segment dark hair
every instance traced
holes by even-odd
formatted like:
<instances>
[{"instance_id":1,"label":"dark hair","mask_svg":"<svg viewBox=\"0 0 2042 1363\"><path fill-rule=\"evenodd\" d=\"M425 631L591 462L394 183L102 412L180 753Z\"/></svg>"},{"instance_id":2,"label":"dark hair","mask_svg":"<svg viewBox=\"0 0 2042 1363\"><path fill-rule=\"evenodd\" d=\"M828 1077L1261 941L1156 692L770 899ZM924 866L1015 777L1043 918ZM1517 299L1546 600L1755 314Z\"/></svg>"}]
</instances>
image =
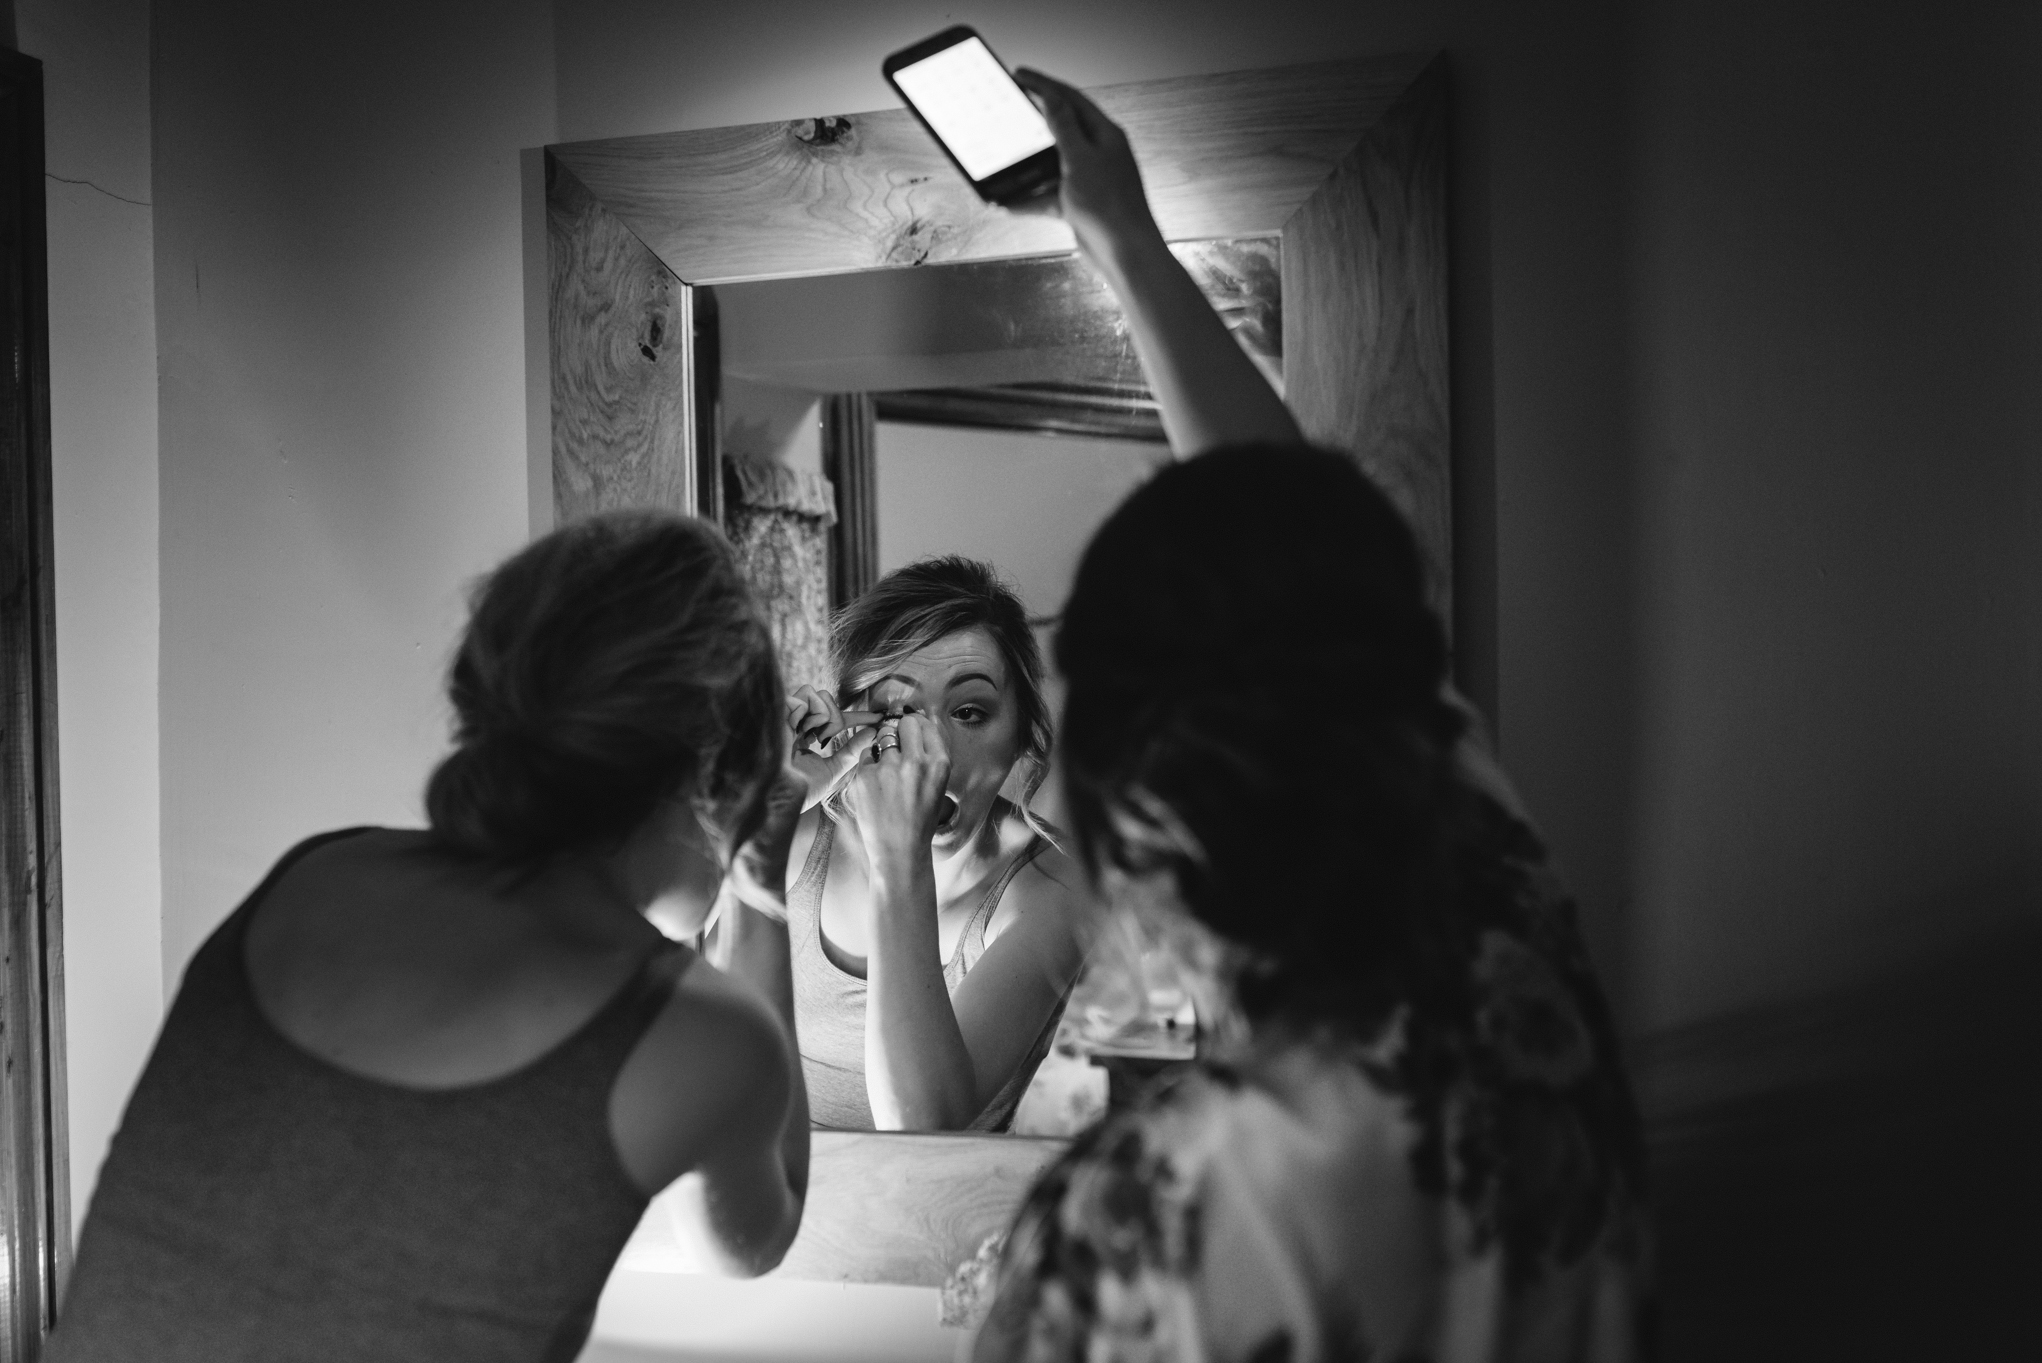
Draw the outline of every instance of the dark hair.
<instances>
[{"instance_id":1,"label":"dark hair","mask_svg":"<svg viewBox=\"0 0 2042 1363\"><path fill-rule=\"evenodd\" d=\"M703 802L736 845L756 824L759 800L778 761L783 696L767 630L722 535L708 522L653 511L630 511L584 519L540 538L502 564L474 589L469 622L447 676L457 744L428 780L425 802L433 834L446 846L506 867L532 867L560 854L615 845L676 794Z\"/></svg>"},{"instance_id":2,"label":"dark hair","mask_svg":"<svg viewBox=\"0 0 2042 1363\"><path fill-rule=\"evenodd\" d=\"M847 704L916 651L948 635L974 628L985 629L1002 653L1017 706L1022 745L1017 757L1034 765L1024 785L1023 816L1035 824L1025 805L1045 776L1055 728L1043 693L1041 655L1023 603L990 564L959 556L928 557L889 573L837 614L832 627L831 651L840 704Z\"/></svg>"},{"instance_id":3,"label":"dark hair","mask_svg":"<svg viewBox=\"0 0 2042 1363\"><path fill-rule=\"evenodd\" d=\"M1449 650L1442 625L1427 603L1424 562L1406 521L1349 457L1314 448L1267 446L1220 450L1166 469L1128 498L1099 531L1083 556L1055 645L1067 687L1062 736L1066 803L1086 864L1172 872L1189 910L1221 936L1248 949L1238 1000L1251 1021L1275 1014L1379 1026L1410 981L1404 965L1425 948L1441 905L1440 812L1461 717L1443 696ZM1156 837L1127 837L1126 822Z\"/></svg>"},{"instance_id":4,"label":"dark hair","mask_svg":"<svg viewBox=\"0 0 2042 1363\"><path fill-rule=\"evenodd\" d=\"M1067 804L1085 861L1173 875L1183 904L1234 956L1219 973L1249 1024L1379 1043L1397 1023L1396 1045L1368 1048L1360 1062L1419 1128L1408 1157L1419 1188L1467 1210L1476 1246L1502 1242L1508 1290L1519 1290L1549 1262L1575 1263L1644 1184L1643 1146L1611 1024L1533 830L1459 761L1465 713L1446 690L1448 640L1426 599L1424 563L1406 521L1349 457L1307 447L1226 448L1163 471L1110 517L1083 556L1056 645L1067 687L1062 732Z\"/></svg>"}]
</instances>

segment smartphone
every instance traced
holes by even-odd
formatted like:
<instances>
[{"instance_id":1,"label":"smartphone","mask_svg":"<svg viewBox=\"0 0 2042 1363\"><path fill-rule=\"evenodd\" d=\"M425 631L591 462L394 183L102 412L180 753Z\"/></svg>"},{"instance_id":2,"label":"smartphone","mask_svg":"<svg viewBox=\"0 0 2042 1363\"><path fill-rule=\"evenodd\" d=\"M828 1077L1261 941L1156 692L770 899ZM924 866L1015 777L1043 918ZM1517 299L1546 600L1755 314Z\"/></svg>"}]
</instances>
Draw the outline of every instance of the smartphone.
<instances>
[{"instance_id":1,"label":"smartphone","mask_svg":"<svg viewBox=\"0 0 2042 1363\"><path fill-rule=\"evenodd\" d=\"M882 65L885 77L985 201L1006 205L1052 191L1060 180L1060 165L1054 139L1042 114L982 39L968 26L955 26L889 56Z\"/></svg>"}]
</instances>

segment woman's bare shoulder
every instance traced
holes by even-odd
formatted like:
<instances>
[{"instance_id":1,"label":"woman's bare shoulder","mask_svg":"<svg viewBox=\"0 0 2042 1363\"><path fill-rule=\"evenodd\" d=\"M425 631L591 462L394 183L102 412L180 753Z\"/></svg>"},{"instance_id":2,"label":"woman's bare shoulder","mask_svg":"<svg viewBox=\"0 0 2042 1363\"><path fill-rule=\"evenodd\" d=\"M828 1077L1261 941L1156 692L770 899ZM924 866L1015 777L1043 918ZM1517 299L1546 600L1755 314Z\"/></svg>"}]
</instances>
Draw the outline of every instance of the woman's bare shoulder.
<instances>
[{"instance_id":1,"label":"woman's bare shoulder","mask_svg":"<svg viewBox=\"0 0 2042 1363\"><path fill-rule=\"evenodd\" d=\"M688 1060L699 1053L736 1063L740 1069L761 1059L763 1054L781 1043L781 1028L765 999L756 990L711 965L690 949L681 946L673 952L668 970L674 981L668 1003L647 1033L643 1049L650 1048L662 1065Z\"/></svg>"},{"instance_id":2,"label":"woman's bare shoulder","mask_svg":"<svg viewBox=\"0 0 2042 1363\"><path fill-rule=\"evenodd\" d=\"M611 1099L612 1128L624 1166L640 1187L653 1192L694 1166L719 1140L778 1123L787 1102L786 1040L780 1025L759 994L682 947L667 968L676 976L670 997L617 1076Z\"/></svg>"},{"instance_id":3,"label":"woman's bare shoulder","mask_svg":"<svg viewBox=\"0 0 2042 1363\"><path fill-rule=\"evenodd\" d=\"M1030 935L1061 944L1076 940L1081 915L1093 899L1089 883L1076 859L1054 842L1046 842L1016 871L987 927L986 940L989 945L1023 920L1031 923Z\"/></svg>"}]
</instances>

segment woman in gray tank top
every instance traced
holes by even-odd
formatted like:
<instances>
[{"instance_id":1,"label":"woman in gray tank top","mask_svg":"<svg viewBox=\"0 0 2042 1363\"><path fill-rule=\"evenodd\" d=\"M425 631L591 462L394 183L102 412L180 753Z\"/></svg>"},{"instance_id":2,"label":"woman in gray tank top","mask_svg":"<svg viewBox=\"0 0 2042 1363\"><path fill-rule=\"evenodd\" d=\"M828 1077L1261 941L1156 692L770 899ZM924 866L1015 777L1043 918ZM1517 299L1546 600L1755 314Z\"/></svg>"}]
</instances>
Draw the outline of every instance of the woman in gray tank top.
<instances>
[{"instance_id":1,"label":"woman in gray tank top","mask_svg":"<svg viewBox=\"0 0 2042 1363\"><path fill-rule=\"evenodd\" d=\"M699 1173L704 1194L684 1204L706 1247L736 1274L773 1268L798 1229L806 1185L809 1126L784 1011L712 969L653 925L694 933L725 883L762 904L777 898L800 786L781 769L783 697L764 624L720 533L699 520L636 511L580 520L525 547L483 583L448 677L457 741L426 787L429 829L350 829L309 839L290 852L193 958L101 1171L48 1359L52 1363L568 1363L580 1354L606 1276L653 1194L683 1173Z\"/></svg>"},{"instance_id":2,"label":"woman in gray tank top","mask_svg":"<svg viewBox=\"0 0 2042 1363\"><path fill-rule=\"evenodd\" d=\"M787 955L780 960L736 946L732 966L774 992L791 988L811 1115L818 1125L854 1129L1004 1129L1050 1042L1082 958L1077 927L1083 881L1026 803L1045 775L1052 733L1036 643L1021 602L988 565L955 557L925 560L889 574L841 615L833 632L836 694L802 686L789 699L789 718L810 795L789 856ZM731 921L740 932L757 917L737 913Z\"/></svg>"}]
</instances>

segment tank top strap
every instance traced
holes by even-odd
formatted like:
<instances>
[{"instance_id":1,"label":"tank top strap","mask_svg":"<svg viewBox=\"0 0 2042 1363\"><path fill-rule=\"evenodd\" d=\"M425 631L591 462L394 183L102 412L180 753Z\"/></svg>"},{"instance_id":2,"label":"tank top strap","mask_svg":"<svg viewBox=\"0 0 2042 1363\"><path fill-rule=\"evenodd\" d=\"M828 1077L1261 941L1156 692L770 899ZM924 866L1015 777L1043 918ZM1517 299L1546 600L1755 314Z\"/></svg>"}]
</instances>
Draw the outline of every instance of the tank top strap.
<instances>
[{"instance_id":1,"label":"tank top strap","mask_svg":"<svg viewBox=\"0 0 2042 1363\"><path fill-rule=\"evenodd\" d=\"M676 988L697 955L683 942L669 942L654 946L646 953L624 984L562 1045L545 1059L560 1060L563 1052L579 1052L571 1063L579 1065L600 1057L614 1073L672 999Z\"/></svg>"},{"instance_id":2,"label":"tank top strap","mask_svg":"<svg viewBox=\"0 0 2042 1363\"><path fill-rule=\"evenodd\" d=\"M800 875L787 893L790 926L819 919L820 904L833 847L835 823L825 811L818 813L818 825Z\"/></svg>"},{"instance_id":3,"label":"tank top strap","mask_svg":"<svg viewBox=\"0 0 2042 1363\"><path fill-rule=\"evenodd\" d=\"M1033 861L1049 843L1038 833L1005 869L992 885L960 935L957 946L945 969L946 982L953 991L963 976L975 965L986 949L985 933L1009 884L1021 870Z\"/></svg>"},{"instance_id":4,"label":"tank top strap","mask_svg":"<svg viewBox=\"0 0 2042 1363\"><path fill-rule=\"evenodd\" d=\"M647 950L626 978L588 1018L548 1050L494 1082L528 1083L569 1076L573 1088L592 1084L606 1093L610 1080L668 1002L696 954L682 943L662 942ZM183 991L213 1007L227 1006L248 1025L283 1042L293 1056L307 1054L272 1023L257 1004L244 959L246 933L254 913L285 874L308 854L335 841L380 829L365 825L316 835L292 847L194 957Z\"/></svg>"},{"instance_id":5,"label":"tank top strap","mask_svg":"<svg viewBox=\"0 0 2042 1363\"><path fill-rule=\"evenodd\" d=\"M360 825L313 835L302 840L283 854L254 889L240 902L216 932L222 947L220 954L229 957L238 969L240 944L254 913L284 875L309 854L329 844L360 835L382 831L377 825Z\"/></svg>"}]
</instances>

